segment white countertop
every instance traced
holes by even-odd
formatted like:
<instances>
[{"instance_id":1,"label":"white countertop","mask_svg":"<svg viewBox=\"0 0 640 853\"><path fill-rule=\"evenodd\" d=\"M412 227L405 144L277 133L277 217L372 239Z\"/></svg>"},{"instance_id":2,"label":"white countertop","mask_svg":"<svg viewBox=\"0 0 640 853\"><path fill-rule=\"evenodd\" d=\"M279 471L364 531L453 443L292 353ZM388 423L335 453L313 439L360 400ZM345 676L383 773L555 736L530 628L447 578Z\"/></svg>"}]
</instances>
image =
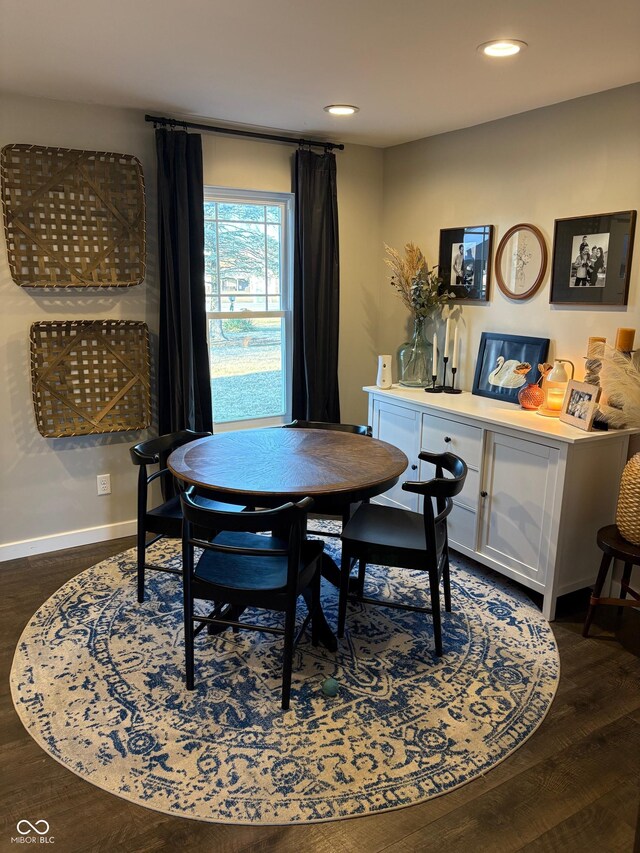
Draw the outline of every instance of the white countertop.
<instances>
[{"instance_id":1,"label":"white countertop","mask_svg":"<svg viewBox=\"0 0 640 853\"><path fill-rule=\"evenodd\" d=\"M364 386L363 391L397 402L405 401L440 415L459 415L469 419L521 430L531 434L554 439L569 443L603 440L612 435L632 435L639 434L640 430L635 428L608 431L596 430L588 432L562 422L557 418L540 416L534 411L524 410L518 405L474 395L465 391L458 395L446 394L426 394L423 389L412 389L394 385L390 390L384 390L374 386Z\"/></svg>"}]
</instances>

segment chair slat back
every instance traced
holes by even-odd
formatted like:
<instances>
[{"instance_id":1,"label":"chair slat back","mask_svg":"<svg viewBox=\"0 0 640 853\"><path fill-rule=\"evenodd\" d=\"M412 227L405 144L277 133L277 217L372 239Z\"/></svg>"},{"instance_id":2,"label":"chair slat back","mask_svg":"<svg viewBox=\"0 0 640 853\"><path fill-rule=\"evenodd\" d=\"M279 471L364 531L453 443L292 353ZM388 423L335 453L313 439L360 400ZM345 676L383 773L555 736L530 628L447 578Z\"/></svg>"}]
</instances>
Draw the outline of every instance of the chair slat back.
<instances>
[{"instance_id":1,"label":"chair slat back","mask_svg":"<svg viewBox=\"0 0 640 853\"><path fill-rule=\"evenodd\" d=\"M404 490L421 495L423 499L423 512L427 549L440 556L447 542L446 519L452 510L453 504L452 498L459 494L464 486L467 474L467 464L459 457L450 453L437 454L426 452L420 452L419 457L422 461L429 462L435 466L436 476L430 480L418 482L405 482L402 487ZM445 478L444 471L452 475ZM433 510L435 501L437 513Z\"/></svg>"},{"instance_id":2,"label":"chair slat back","mask_svg":"<svg viewBox=\"0 0 640 853\"><path fill-rule=\"evenodd\" d=\"M144 465L161 463L163 467L170 453L177 448L192 441L210 436L211 432L198 432L187 429L153 438L137 444L130 448L130 454L134 465Z\"/></svg>"},{"instance_id":3,"label":"chair slat back","mask_svg":"<svg viewBox=\"0 0 640 853\"><path fill-rule=\"evenodd\" d=\"M308 497L296 503L288 503L274 509L234 512L227 512L198 505L198 496L195 489L190 489L181 495L183 518L183 558L185 571L192 575L194 570L193 547L229 555L273 558L286 556L288 560L287 586L294 586L296 582L302 541L306 524L306 516L314 501ZM214 537L222 532L261 533L273 531L285 546L271 546L265 538L265 547L242 547L216 542ZM210 536L201 535L205 530ZM195 528L199 528L199 534L195 534Z\"/></svg>"},{"instance_id":4,"label":"chair slat back","mask_svg":"<svg viewBox=\"0 0 640 853\"><path fill-rule=\"evenodd\" d=\"M290 423L282 425L286 428L321 429L337 431L371 437L372 435L372 428L367 425L359 425L311 421L296 419Z\"/></svg>"},{"instance_id":5,"label":"chair slat back","mask_svg":"<svg viewBox=\"0 0 640 853\"><path fill-rule=\"evenodd\" d=\"M403 483L402 488L407 491L438 499L453 498L461 492L467 476L467 464L459 457L450 453L436 454L423 451L419 453L419 459L434 465L436 469L436 476L429 481L409 482ZM445 478L444 471L452 475Z\"/></svg>"}]
</instances>

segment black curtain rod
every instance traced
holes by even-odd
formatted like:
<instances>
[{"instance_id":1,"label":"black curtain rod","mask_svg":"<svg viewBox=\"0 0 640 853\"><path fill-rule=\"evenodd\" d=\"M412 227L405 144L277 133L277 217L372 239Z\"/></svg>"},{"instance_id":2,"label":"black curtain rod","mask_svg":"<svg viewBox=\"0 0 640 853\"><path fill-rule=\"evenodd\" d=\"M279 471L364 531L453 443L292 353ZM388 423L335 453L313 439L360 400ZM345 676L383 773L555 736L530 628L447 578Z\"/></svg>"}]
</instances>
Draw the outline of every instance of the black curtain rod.
<instances>
[{"instance_id":1,"label":"black curtain rod","mask_svg":"<svg viewBox=\"0 0 640 853\"><path fill-rule=\"evenodd\" d=\"M293 145L322 147L329 151L333 149L344 150L344 144L303 139L298 139L282 135L271 134L195 123L163 117L154 116L147 114L144 121L152 122L156 125L168 126L172 128L179 127L186 129L194 129L209 132L275 141Z\"/></svg>"}]
</instances>

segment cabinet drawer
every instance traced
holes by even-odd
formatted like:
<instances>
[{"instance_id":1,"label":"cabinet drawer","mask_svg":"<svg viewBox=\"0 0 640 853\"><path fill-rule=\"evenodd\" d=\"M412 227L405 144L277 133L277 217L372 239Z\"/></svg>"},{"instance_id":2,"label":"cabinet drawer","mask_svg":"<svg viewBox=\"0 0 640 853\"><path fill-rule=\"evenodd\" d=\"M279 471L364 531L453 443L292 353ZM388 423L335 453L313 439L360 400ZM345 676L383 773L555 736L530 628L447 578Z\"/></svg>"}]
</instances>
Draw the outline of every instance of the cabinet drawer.
<instances>
[{"instance_id":1,"label":"cabinet drawer","mask_svg":"<svg viewBox=\"0 0 640 853\"><path fill-rule=\"evenodd\" d=\"M375 500L386 505L417 511L418 506L418 496L402 489L402 483L406 480L416 481L417 477L419 443L420 413L409 407L396 405L392 402L375 400L371 416L374 437L397 447L405 453L409 461L409 466L396 484L383 495Z\"/></svg>"},{"instance_id":2,"label":"cabinet drawer","mask_svg":"<svg viewBox=\"0 0 640 853\"><path fill-rule=\"evenodd\" d=\"M470 550L475 550L476 544L476 523L477 517L476 512L466 507L459 505L454 505L450 514L447 520L448 530L448 538L450 547L455 549L456 545L462 546Z\"/></svg>"},{"instance_id":3,"label":"cabinet drawer","mask_svg":"<svg viewBox=\"0 0 640 853\"><path fill-rule=\"evenodd\" d=\"M422 414L421 448L426 451L439 453L447 451L459 456L465 461L467 465L476 469L480 467L482 443L482 428L428 414Z\"/></svg>"}]
</instances>

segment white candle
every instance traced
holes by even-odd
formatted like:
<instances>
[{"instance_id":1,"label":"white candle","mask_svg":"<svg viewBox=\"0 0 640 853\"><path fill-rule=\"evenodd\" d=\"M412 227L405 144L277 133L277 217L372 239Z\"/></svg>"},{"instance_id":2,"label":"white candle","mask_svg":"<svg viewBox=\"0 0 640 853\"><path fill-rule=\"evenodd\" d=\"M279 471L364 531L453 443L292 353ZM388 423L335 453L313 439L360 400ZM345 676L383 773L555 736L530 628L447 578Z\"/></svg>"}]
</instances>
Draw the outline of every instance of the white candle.
<instances>
[{"instance_id":1,"label":"white candle","mask_svg":"<svg viewBox=\"0 0 640 853\"><path fill-rule=\"evenodd\" d=\"M434 331L433 338L433 353L432 372L432 376L437 376L438 353L437 348L437 335Z\"/></svg>"},{"instance_id":2,"label":"white candle","mask_svg":"<svg viewBox=\"0 0 640 853\"><path fill-rule=\"evenodd\" d=\"M450 339L450 318L446 319L445 332L445 337L444 350L443 354L444 358L448 358Z\"/></svg>"},{"instance_id":3,"label":"white candle","mask_svg":"<svg viewBox=\"0 0 640 853\"><path fill-rule=\"evenodd\" d=\"M458 329L457 325L454 332L453 351L453 356L452 367L457 369L458 365L459 355L459 338Z\"/></svg>"}]
</instances>

